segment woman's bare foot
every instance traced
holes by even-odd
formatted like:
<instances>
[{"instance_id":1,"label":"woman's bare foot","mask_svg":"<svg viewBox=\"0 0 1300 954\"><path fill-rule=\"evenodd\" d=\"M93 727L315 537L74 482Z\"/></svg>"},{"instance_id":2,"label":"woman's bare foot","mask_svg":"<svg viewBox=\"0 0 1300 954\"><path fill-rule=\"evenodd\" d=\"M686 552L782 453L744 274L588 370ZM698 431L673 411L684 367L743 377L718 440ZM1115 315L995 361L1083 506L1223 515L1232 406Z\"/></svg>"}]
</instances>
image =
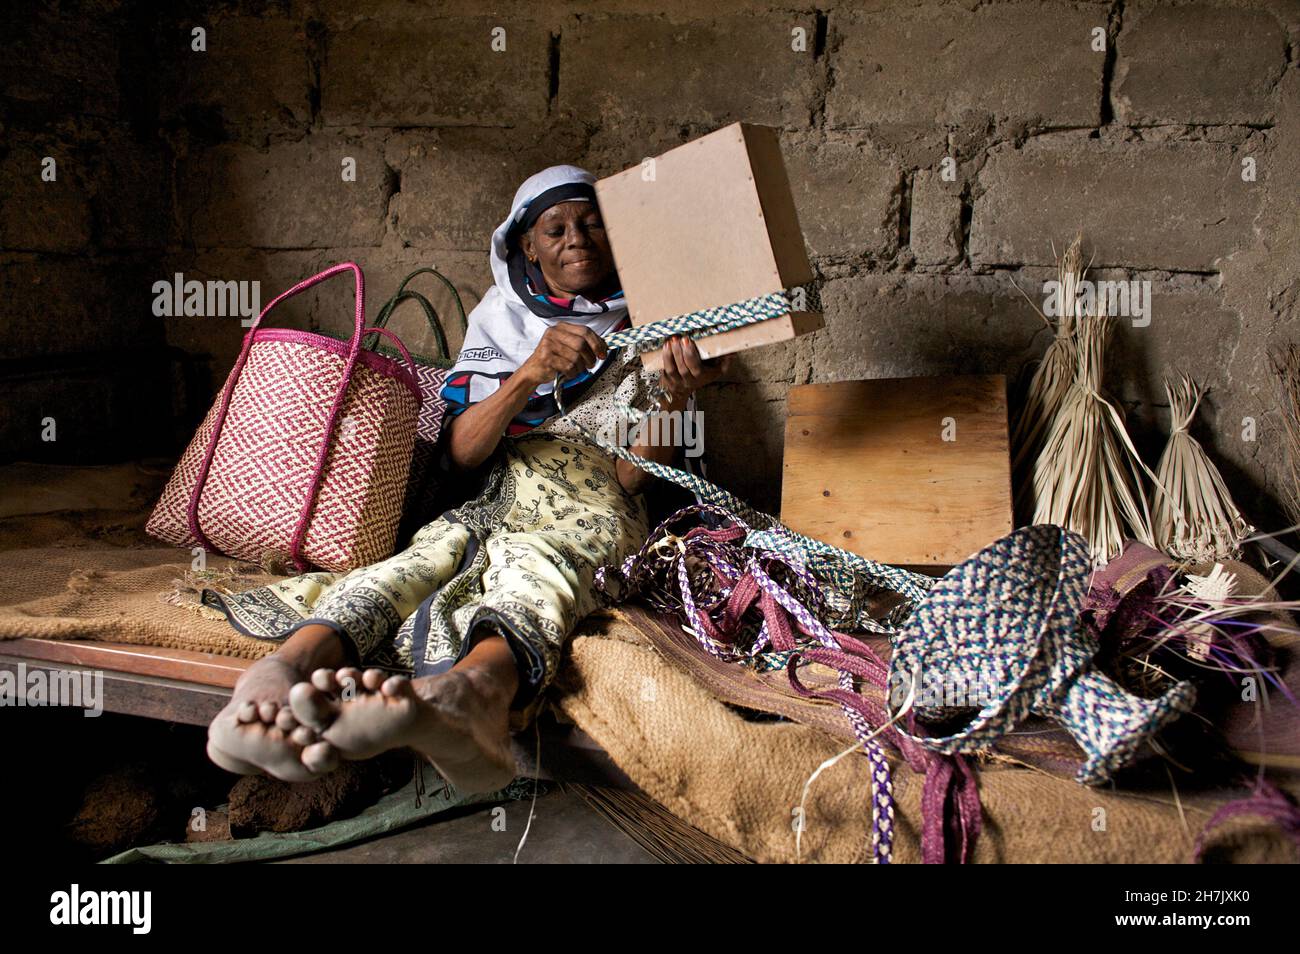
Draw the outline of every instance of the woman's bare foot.
<instances>
[{"instance_id":1,"label":"woman's bare foot","mask_svg":"<svg viewBox=\"0 0 1300 954\"><path fill-rule=\"evenodd\" d=\"M236 774L268 774L287 782L309 781L338 766L332 747L322 743L316 731L298 721L287 702L291 688L324 660L343 658L341 638L328 627L305 627L293 635L279 651L253 664L237 681L230 703L215 717L209 728L207 751L212 762Z\"/></svg>"},{"instance_id":2,"label":"woman's bare foot","mask_svg":"<svg viewBox=\"0 0 1300 954\"><path fill-rule=\"evenodd\" d=\"M517 690L518 676L512 654L500 636L481 641L462 662L446 674L413 680L376 670L317 670L310 681L297 684L290 693L290 703L297 721L318 731L322 740L344 759L362 760L395 748L410 747L426 757L456 791L467 794L499 790L517 775L508 732L510 704Z\"/></svg>"}]
</instances>

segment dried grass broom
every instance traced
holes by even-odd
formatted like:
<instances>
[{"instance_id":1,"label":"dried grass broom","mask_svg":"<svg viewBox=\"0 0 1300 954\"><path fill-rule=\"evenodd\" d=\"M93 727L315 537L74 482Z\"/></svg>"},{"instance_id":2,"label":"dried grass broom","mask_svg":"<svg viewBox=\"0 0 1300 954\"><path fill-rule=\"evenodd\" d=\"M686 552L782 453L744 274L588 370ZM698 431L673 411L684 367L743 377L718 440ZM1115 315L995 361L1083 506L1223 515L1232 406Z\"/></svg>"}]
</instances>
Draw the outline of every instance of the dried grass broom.
<instances>
[{"instance_id":1,"label":"dried grass broom","mask_svg":"<svg viewBox=\"0 0 1300 954\"><path fill-rule=\"evenodd\" d=\"M1114 324L1113 317L1098 312L1080 317L1077 322L1078 355L1076 375L1049 432L1036 462L1033 478L1035 501L1034 523L1053 523L1081 534L1088 540L1094 560L1101 565L1120 553L1129 536L1154 547L1149 509L1143 487L1142 474L1157 480L1140 458L1128 437L1120 411L1101 394L1105 347Z\"/></svg>"},{"instance_id":2,"label":"dried grass broom","mask_svg":"<svg viewBox=\"0 0 1300 954\"><path fill-rule=\"evenodd\" d=\"M1015 475L1022 475L1027 464L1034 460L1068 392L1075 375L1077 360L1076 322L1079 313L1078 290L1085 270L1082 265L1081 236L1077 235L1058 262L1058 286L1056 295L1055 324L1035 306L1035 310L1054 333L1054 337L1037 366L1028 385L1023 406L1012 435L1013 458L1012 470ZM1032 486L1028 479L1018 480L1017 502L1021 501L1026 490Z\"/></svg>"},{"instance_id":3,"label":"dried grass broom","mask_svg":"<svg viewBox=\"0 0 1300 954\"><path fill-rule=\"evenodd\" d=\"M1285 442L1287 478L1283 504L1292 525L1300 525L1300 348L1293 342L1272 352L1269 359L1278 382L1281 405L1281 415L1285 432Z\"/></svg>"},{"instance_id":4,"label":"dried grass broom","mask_svg":"<svg viewBox=\"0 0 1300 954\"><path fill-rule=\"evenodd\" d=\"M575 794L616 828L626 834L660 862L671 864L753 864L752 860L742 853L710 836L674 815L661 805L642 793L574 783L563 783L561 788Z\"/></svg>"},{"instance_id":5,"label":"dried grass broom","mask_svg":"<svg viewBox=\"0 0 1300 954\"><path fill-rule=\"evenodd\" d=\"M1188 375L1182 373L1176 381L1165 376L1164 387L1170 404L1171 434L1157 468L1158 487L1154 497L1153 529L1157 547L1176 557L1201 562L1239 558L1243 540L1253 532L1234 503L1221 475L1200 444L1188 431L1204 392Z\"/></svg>"}]
</instances>

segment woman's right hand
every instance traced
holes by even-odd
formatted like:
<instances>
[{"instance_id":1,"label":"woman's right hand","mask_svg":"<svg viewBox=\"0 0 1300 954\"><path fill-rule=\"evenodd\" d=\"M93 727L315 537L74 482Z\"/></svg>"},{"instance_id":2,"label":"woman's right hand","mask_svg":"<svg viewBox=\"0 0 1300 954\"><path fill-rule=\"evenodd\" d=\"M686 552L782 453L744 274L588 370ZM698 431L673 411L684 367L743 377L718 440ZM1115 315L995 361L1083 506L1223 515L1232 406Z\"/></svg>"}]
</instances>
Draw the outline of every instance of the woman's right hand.
<instances>
[{"instance_id":1,"label":"woman's right hand","mask_svg":"<svg viewBox=\"0 0 1300 954\"><path fill-rule=\"evenodd\" d=\"M558 374L564 380L570 380L590 369L607 356L608 349L603 340L587 326L571 322L559 322L547 329L534 351L516 373L523 375L535 385L552 382Z\"/></svg>"}]
</instances>

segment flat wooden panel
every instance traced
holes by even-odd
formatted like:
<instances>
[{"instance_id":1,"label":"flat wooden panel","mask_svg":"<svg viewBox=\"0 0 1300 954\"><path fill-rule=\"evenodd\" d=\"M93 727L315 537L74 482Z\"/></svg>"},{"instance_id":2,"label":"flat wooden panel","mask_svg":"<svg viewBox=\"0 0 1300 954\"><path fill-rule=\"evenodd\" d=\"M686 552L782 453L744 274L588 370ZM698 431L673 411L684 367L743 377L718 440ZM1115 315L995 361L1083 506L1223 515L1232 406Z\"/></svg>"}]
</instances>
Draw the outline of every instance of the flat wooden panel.
<instances>
[{"instance_id":1,"label":"flat wooden panel","mask_svg":"<svg viewBox=\"0 0 1300 954\"><path fill-rule=\"evenodd\" d=\"M147 676L151 676L211 687L232 688L240 675L252 664L252 660L184 650L106 642L23 638L0 642L0 653L27 659Z\"/></svg>"},{"instance_id":2,"label":"flat wooden panel","mask_svg":"<svg viewBox=\"0 0 1300 954\"><path fill-rule=\"evenodd\" d=\"M774 128L744 124L742 129L771 247L783 287L788 288L810 282L813 277L792 193L780 149L779 138Z\"/></svg>"},{"instance_id":3,"label":"flat wooden panel","mask_svg":"<svg viewBox=\"0 0 1300 954\"><path fill-rule=\"evenodd\" d=\"M639 325L780 290L781 281L770 244L741 126L734 124L669 151L655 158L654 179L647 182L640 165L597 182L597 195L633 323Z\"/></svg>"},{"instance_id":4,"label":"flat wooden panel","mask_svg":"<svg viewBox=\"0 0 1300 954\"><path fill-rule=\"evenodd\" d=\"M596 190L633 323L639 325L751 298L809 282L812 275L775 129L737 122L656 157L652 180L640 165L598 181ZM707 358L785 340L823 326L820 318L801 313L699 339L700 352ZM642 358L648 369L658 370L662 361L653 351Z\"/></svg>"},{"instance_id":5,"label":"flat wooden panel","mask_svg":"<svg viewBox=\"0 0 1300 954\"><path fill-rule=\"evenodd\" d=\"M784 457L781 518L793 529L880 562L916 566L951 566L1013 529L1012 517L1005 378L995 375L860 381L794 386L790 391ZM955 441L943 440L946 417L955 423Z\"/></svg>"},{"instance_id":6,"label":"flat wooden panel","mask_svg":"<svg viewBox=\"0 0 1300 954\"><path fill-rule=\"evenodd\" d=\"M713 335L709 335L696 339L696 344L702 358L706 359L786 340L821 328L825 324L820 313L796 312ZM653 372L660 370L662 363L662 350L642 352L642 362L647 369Z\"/></svg>"},{"instance_id":7,"label":"flat wooden panel","mask_svg":"<svg viewBox=\"0 0 1300 954\"><path fill-rule=\"evenodd\" d=\"M0 644L0 669L14 674L17 688L22 695L27 696L28 684L22 679L31 680L35 672L44 671L49 679L66 673L99 675L96 684L103 692L97 703L105 711L192 725L207 725L229 701L231 692L228 688L195 684L149 675L143 675L69 663L59 663L4 654L7 642ZM94 700L86 698L87 709Z\"/></svg>"}]
</instances>

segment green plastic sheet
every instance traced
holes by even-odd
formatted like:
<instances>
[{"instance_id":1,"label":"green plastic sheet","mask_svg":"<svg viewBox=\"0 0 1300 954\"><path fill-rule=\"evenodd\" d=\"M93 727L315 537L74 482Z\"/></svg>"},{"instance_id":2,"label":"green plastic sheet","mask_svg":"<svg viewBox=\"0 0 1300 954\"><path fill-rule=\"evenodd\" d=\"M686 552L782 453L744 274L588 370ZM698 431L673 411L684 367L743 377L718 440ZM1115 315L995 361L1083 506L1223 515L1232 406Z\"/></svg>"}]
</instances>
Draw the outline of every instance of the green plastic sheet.
<instances>
[{"instance_id":1,"label":"green plastic sheet","mask_svg":"<svg viewBox=\"0 0 1300 954\"><path fill-rule=\"evenodd\" d=\"M498 792L466 796L455 792L435 775L432 789L417 797L417 790L424 781L416 776L403 788L387 795L354 817L335 821L315 829L285 833L263 832L255 837L219 842L176 843L168 842L133 848L103 860L102 864L153 863L190 864L219 864L276 860L332 849L396 831L455 809L474 805L516 800L532 796L537 783L531 779L517 779Z\"/></svg>"}]
</instances>

